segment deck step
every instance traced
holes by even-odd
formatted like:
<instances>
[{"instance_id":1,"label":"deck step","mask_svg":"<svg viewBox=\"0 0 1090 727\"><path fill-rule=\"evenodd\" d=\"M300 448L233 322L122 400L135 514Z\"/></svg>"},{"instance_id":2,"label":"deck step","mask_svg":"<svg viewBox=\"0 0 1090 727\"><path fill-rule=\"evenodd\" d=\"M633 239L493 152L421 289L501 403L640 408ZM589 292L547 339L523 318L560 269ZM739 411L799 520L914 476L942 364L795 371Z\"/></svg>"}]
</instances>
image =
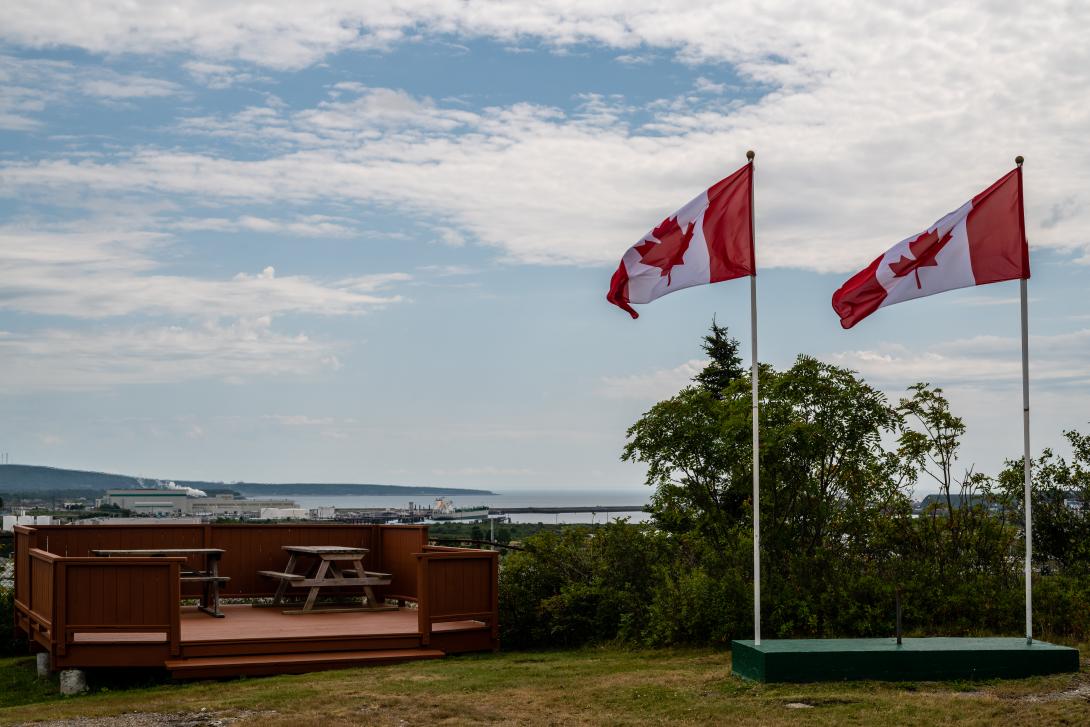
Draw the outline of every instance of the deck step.
<instances>
[{"instance_id":1,"label":"deck step","mask_svg":"<svg viewBox=\"0 0 1090 727\"><path fill-rule=\"evenodd\" d=\"M438 649L416 648L335 652L323 652L190 658L167 660L165 665L174 678L184 679L305 673L317 671L394 663L417 660L442 658L446 654Z\"/></svg>"}]
</instances>

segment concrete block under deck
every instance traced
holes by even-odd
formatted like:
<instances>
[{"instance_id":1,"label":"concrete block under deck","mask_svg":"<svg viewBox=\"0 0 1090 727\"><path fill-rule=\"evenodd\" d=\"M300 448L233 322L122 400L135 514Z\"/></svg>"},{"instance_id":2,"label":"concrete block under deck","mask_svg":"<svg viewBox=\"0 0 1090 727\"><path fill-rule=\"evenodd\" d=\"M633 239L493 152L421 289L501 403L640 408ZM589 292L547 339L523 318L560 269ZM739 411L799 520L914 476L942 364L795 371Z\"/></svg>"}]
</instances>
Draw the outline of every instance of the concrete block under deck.
<instances>
[{"instance_id":1,"label":"concrete block under deck","mask_svg":"<svg viewBox=\"0 0 1090 727\"><path fill-rule=\"evenodd\" d=\"M745 678L763 682L808 682L854 680L913 681L964 679L1013 678L1079 671L1079 653L1077 649L1039 641L1027 644L1025 638L905 638L899 647L892 638L870 639L783 639L763 640L759 647L751 640L736 640L732 642L733 673Z\"/></svg>"}]
</instances>

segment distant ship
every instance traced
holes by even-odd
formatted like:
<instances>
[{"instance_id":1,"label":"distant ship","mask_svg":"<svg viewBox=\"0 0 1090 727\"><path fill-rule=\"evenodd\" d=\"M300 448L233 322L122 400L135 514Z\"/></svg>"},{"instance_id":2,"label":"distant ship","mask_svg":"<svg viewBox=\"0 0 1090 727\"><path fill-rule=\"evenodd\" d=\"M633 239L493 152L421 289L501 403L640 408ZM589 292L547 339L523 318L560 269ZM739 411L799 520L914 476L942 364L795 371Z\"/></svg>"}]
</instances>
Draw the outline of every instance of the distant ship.
<instances>
[{"instance_id":1,"label":"distant ship","mask_svg":"<svg viewBox=\"0 0 1090 727\"><path fill-rule=\"evenodd\" d=\"M432 509L431 519L438 521L445 520L454 520L487 518L490 513L490 508L486 505L456 508L451 500L438 496Z\"/></svg>"}]
</instances>

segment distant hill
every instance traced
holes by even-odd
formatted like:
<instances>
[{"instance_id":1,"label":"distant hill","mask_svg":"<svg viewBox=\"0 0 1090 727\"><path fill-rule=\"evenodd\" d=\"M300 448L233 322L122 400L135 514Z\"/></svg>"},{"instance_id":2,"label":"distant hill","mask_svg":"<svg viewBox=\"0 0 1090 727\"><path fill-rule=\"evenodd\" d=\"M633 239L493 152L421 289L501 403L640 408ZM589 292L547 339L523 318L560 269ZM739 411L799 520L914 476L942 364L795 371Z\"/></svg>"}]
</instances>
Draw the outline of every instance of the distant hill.
<instances>
[{"instance_id":1,"label":"distant hill","mask_svg":"<svg viewBox=\"0 0 1090 727\"><path fill-rule=\"evenodd\" d=\"M177 485L208 491L232 491L247 495L481 495L495 494L487 490L422 486L403 486L372 484L330 483L232 483L197 481L165 478L138 478L133 476L39 466L10 464L0 466L0 492L19 493L84 490L98 492L113 488L155 486L158 482L174 481Z\"/></svg>"}]
</instances>

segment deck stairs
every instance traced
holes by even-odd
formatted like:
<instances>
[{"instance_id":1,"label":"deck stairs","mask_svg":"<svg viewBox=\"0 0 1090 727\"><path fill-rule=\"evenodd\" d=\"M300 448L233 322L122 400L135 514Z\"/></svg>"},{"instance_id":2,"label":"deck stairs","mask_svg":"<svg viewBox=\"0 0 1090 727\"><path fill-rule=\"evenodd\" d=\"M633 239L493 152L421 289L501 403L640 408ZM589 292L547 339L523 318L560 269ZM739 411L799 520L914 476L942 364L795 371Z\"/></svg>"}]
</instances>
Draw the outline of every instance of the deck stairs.
<instances>
[{"instance_id":1,"label":"deck stairs","mask_svg":"<svg viewBox=\"0 0 1090 727\"><path fill-rule=\"evenodd\" d=\"M405 662L410 661L441 658L446 655L443 651L421 647L377 650L335 651L195 657L167 660L165 665L175 679L194 679L298 673Z\"/></svg>"}]
</instances>

